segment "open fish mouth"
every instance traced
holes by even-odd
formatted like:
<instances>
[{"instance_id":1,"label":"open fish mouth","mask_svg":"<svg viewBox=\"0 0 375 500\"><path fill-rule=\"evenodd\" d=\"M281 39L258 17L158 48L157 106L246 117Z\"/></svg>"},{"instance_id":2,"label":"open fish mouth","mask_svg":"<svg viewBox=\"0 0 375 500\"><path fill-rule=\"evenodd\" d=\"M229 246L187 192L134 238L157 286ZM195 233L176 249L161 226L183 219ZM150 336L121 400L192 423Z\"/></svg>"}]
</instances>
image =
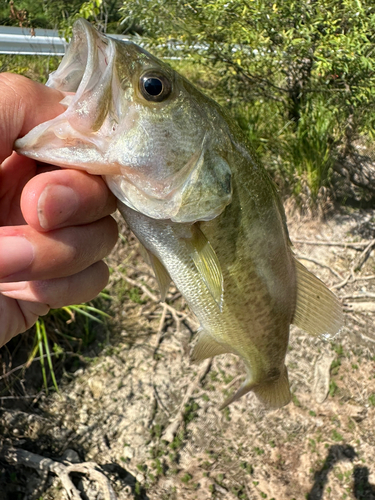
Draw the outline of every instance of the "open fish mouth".
<instances>
[{"instance_id":1,"label":"open fish mouth","mask_svg":"<svg viewBox=\"0 0 375 500\"><path fill-rule=\"evenodd\" d=\"M87 22L79 19L74 26L72 39L58 69L50 75L46 85L67 94L61 103L67 107L66 111L57 117L36 127L28 134L16 142L16 150L22 154L63 167L73 166L87 171L93 174L120 174L120 167L114 163L106 165L103 159L109 144L108 135L114 131L113 124L119 120L115 102L116 86L114 82L115 43L111 39L100 34Z\"/></svg>"}]
</instances>

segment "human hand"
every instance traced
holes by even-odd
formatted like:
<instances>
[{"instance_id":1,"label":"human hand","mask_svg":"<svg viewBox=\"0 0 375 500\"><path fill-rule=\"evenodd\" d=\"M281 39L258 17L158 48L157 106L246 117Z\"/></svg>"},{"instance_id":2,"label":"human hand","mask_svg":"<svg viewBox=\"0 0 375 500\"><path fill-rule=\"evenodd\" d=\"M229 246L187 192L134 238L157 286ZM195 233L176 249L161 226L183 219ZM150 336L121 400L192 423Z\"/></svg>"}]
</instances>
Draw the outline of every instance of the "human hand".
<instances>
[{"instance_id":1,"label":"human hand","mask_svg":"<svg viewBox=\"0 0 375 500\"><path fill-rule=\"evenodd\" d=\"M110 214L116 210L116 200L105 184L101 177L89 175L83 171L41 166L34 160L12 153L13 145L16 139L23 136L36 125L58 115L65 110L59 102L64 97L62 93L17 75L4 73L0 75L0 333L0 346L35 324L39 316L46 314L50 309L91 300L106 286L108 279L108 268L102 260L112 250L117 238L117 226Z\"/></svg>"}]
</instances>

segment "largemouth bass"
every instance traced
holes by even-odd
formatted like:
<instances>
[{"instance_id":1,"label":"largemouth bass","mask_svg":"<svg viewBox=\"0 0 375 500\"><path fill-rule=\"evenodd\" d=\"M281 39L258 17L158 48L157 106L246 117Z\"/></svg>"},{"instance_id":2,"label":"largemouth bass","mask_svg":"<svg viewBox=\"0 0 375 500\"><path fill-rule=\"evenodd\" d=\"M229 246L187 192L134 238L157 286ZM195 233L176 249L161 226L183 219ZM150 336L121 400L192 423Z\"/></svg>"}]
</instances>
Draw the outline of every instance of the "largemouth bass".
<instances>
[{"instance_id":1,"label":"largemouth bass","mask_svg":"<svg viewBox=\"0 0 375 500\"><path fill-rule=\"evenodd\" d=\"M38 126L16 142L15 148L21 154L63 167L83 169L92 174L102 175L117 198L119 210L134 233L146 249L160 287L163 301L172 279L200 322L199 338L192 352L192 360L197 361L225 353L233 353L243 359L247 376L237 392L224 402L223 407L252 390L266 407L275 408L288 404L291 398L285 359L291 322L314 335L334 335L344 323L339 302L326 286L296 261L291 250L283 207L275 187L265 170L254 158L241 130L219 106L166 64L132 42L116 40L99 33L86 21L80 20L74 24L72 41L57 71L51 74L47 85L65 92L66 112Z\"/></svg>"}]
</instances>

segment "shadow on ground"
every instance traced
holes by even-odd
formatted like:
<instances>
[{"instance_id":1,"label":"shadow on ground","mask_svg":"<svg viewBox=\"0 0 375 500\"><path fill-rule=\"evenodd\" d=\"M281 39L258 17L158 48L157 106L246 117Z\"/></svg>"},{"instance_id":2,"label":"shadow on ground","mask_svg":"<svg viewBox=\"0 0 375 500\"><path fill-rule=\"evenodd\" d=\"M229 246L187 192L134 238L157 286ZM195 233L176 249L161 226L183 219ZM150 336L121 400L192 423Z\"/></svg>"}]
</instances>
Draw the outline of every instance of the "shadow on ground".
<instances>
[{"instance_id":1,"label":"shadow on ground","mask_svg":"<svg viewBox=\"0 0 375 500\"><path fill-rule=\"evenodd\" d=\"M325 486L328 480L328 475L330 472L339 461L346 460L353 461L357 455L353 447L349 445L335 445L330 447L327 457L321 469L315 473L314 484L307 498L309 500L322 500ZM369 469L366 467L362 467L356 466L353 471L354 487L354 498L358 500L375 500L375 487L369 483Z\"/></svg>"}]
</instances>

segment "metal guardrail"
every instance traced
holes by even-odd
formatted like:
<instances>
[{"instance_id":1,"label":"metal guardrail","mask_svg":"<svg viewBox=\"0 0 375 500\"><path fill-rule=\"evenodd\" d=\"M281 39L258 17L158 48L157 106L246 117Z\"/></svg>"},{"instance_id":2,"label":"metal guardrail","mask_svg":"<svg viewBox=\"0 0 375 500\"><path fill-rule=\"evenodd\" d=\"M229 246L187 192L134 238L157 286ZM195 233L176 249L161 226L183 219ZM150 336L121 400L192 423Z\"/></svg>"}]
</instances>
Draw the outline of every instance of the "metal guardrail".
<instances>
[{"instance_id":1,"label":"metal guardrail","mask_svg":"<svg viewBox=\"0 0 375 500\"><path fill-rule=\"evenodd\" d=\"M0 26L0 54L36 55L52 56L57 55L63 56L68 45L65 39L61 38L57 30L43 29L38 29L32 30L28 28L23 28L4 26Z\"/></svg>"},{"instance_id":2,"label":"metal guardrail","mask_svg":"<svg viewBox=\"0 0 375 500\"><path fill-rule=\"evenodd\" d=\"M4 26L0 26L0 54L28 55L63 56L69 43L64 38L60 37L58 30L44 29L35 29ZM114 34L110 34L111 37L119 39L128 39L121 35Z\"/></svg>"}]
</instances>

